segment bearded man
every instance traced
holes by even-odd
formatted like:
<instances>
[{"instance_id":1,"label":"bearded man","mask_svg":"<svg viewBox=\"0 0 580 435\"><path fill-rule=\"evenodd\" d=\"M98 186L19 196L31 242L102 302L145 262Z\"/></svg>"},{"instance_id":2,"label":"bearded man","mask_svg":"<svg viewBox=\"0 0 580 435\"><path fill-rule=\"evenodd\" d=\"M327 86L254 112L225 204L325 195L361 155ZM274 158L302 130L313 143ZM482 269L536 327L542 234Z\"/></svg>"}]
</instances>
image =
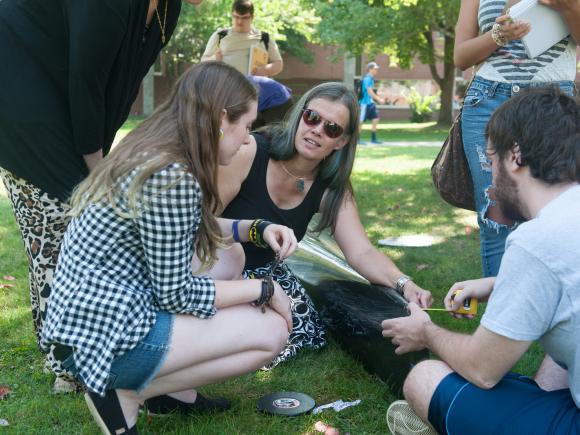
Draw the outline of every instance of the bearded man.
<instances>
[{"instance_id":1,"label":"bearded man","mask_svg":"<svg viewBox=\"0 0 580 435\"><path fill-rule=\"evenodd\" d=\"M480 324L473 335L455 333L436 326L416 304L409 303L410 316L382 321L383 335L391 338L399 354L426 348L439 356L440 360L423 361L413 368L405 381L404 394L406 399L391 406L387 416L393 433L446 433L477 434L575 434L580 433L580 277L580 106L577 100L560 93L556 88L535 88L513 97L495 112L487 125L488 149L497 200L505 214L523 223L508 237L505 251L497 277L458 282L451 287L444 301L446 307L455 317L474 317L453 313L469 297L488 303ZM547 354L534 379L509 372L536 339ZM461 293L452 297L459 288Z\"/></svg>"}]
</instances>

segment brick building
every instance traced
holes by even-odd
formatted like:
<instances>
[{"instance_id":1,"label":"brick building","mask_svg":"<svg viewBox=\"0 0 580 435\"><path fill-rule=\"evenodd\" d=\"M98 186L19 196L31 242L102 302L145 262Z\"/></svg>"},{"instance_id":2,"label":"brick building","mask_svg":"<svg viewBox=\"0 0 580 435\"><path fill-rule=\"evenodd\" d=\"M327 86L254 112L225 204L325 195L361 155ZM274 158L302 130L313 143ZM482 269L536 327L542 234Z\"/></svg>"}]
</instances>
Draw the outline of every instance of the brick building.
<instances>
[{"instance_id":1,"label":"brick building","mask_svg":"<svg viewBox=\"0 0 580 435\"><path fill-rule=\"evenodd\" d=\"M408 119L410 113L406 99L409 90L412 86L423 95L432 95L438 91L438 87L432 79L428 66L417 61L412 69L406 70L389 66L388 56L382 55L372 59L363 56L358 59L344 59L333 62L329 59L338 57L332 48L315 45L309 46L314 54L314 63L310 65L306 64L299 59L289 54L284 55L284 69L276 78L292 89L294 98L298 97L315 84L325 81L345 81L352 85L355 76L359 76L364 73L364 67L368 61L375 60L381 67L376 78L379 95L388 98L388 104L379 107L381 119ZM172 79L166 74L154 75L154 101L156 106L166 97L172 84ZM137 115L143 114L143 87L130 113ZM468 80L471 75L471 70L462 73L458 71L458 80ZM576 78L576 82L580 82L580 73ZM151 110L151 102L148 109Z\"/></svg>"}]
</instances>

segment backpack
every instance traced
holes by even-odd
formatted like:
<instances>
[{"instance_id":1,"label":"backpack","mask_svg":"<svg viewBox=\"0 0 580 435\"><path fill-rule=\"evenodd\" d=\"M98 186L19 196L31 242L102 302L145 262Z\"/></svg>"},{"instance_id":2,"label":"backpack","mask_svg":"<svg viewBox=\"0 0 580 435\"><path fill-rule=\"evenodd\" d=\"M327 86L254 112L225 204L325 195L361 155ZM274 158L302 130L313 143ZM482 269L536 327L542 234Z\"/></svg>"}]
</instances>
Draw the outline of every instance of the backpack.
<instances>
[{"instance_id":1,"label":"backpack","mask_svg":"<svg viewBox=\"0 0 580 435\"><path fill-rule=\"evenodd\" d=\"M359 101L363 98L362 81L363 80L359 78L355 78L354 81L354 91L356 96Z\"/></svg>"},{"instance_id":2,"label":"backpack","mask_svg":"<svg viewBox=\"0 0 580 435\"><path fill-rule=\"evenodd\" d=\"M269 34L266 32L262 31L261 34L260 42L262 42L267 50L268 50L269 46ZM219 30L218 33L218 38L219 36L218 42L218 46L223 38L227 35L230 29L226 29Z\"/></svg>"}]
</instances>

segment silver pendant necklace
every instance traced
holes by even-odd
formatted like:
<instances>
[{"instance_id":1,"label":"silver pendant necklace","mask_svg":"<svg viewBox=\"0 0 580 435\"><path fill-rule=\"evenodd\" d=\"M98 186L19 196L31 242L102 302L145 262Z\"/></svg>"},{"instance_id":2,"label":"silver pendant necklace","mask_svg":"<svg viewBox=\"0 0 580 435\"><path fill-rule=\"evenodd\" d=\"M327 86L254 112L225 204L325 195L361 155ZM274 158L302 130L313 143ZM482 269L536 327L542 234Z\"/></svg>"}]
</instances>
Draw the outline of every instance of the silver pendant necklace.
<instances>
[{"instance_id":1,"label":"silver pendant necklace","mask_svg":"<svg viewBox=\"0 0 580 435\"><path fill-rule=\"evenodd\" d=\"M305 186L305 180L309 180L313 179L311 178L300 177L295 175L288 170L282 161L279 161L282 168L287 174L294 178L295 178L295 180L294 184L297 191L301 193L304 192Z\"/></svg>"}]
</instances>

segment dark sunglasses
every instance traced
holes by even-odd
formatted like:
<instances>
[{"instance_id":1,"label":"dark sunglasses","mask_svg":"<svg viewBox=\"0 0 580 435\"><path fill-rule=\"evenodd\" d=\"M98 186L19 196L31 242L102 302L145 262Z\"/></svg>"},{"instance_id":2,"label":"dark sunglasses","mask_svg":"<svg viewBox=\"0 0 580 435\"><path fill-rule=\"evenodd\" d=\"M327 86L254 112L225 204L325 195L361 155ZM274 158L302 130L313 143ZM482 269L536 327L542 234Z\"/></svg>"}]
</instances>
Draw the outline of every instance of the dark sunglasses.
<instances>
[{"instance_id":1,"label":"dark sunglasses","mask_svg":"<svg viewBox=\"0 0 580 435\"><path fill-rule=\"evenodd\" d=\"M328 137L333 139L341 136L344 132L343 127L336 123L331 121L325 120L323 125L323 129L325 133ZM302 118L305 124L312 127L320 124L323 120L320 114L314 110L310 109L303 109Z\"/></svg>"}]
</instances>

